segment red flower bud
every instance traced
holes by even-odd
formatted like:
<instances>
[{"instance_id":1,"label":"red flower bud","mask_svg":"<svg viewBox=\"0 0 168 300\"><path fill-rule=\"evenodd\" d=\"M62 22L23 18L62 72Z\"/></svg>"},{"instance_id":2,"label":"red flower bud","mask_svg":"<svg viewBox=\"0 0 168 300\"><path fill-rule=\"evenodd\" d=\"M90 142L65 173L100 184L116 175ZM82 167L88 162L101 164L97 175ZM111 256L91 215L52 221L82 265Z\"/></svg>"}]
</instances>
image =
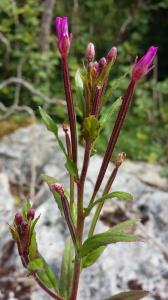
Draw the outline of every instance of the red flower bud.
<instances>
[{"instance_id":1,"label":"red flower bud","mask_svg":"<svg viewBox=\"0 0 168 300\"><path fill-rule=\"evenodd\" d=\"M87 49L85 55L86 57L89 62L94 60L95 54L95 48L93 43L89 43L87 47Z\"/></svg>"},{"instance_id":2,"label":"red flower bud","mask_svg":"<svg viewBox=\"0 0 168 300\"><path fill-rule=\"evenodd\" d=\"M64 190L61 184L57 183L55 183L51 185L51 189L54 190L59 193L61 197L64 197Z\"/></svg>"},{"instance_id":3,"label":"red flower bud","mask_svg":"<svg viewBox=\"0 0 168 300\"><path fill-rule=\"evenodd\" d=\"M21 224L22 231L25 232L28 227L28 224L24 219Z\"/></svg>"},{"instance_id":4,"label":"red flower bud","mask_svg":"<svg viewBox=\"0 0 168 300\"><path fill-rule=\"evenodd\" d=\"M73 35L69 34L68 25L68 18L66 17L60 18L62 17L57 17L56 20L56 24L57 40L58 48L60 53L62 57L67 57L70 49L71 44L72 36Z\"/></svg>"},{"instance_id":5,"label":"red flower bud","mask_svg":"<svg viewBox=\"0 0 168 300\"><path fill-rule=\"evenodd\" d=\"M112 47L108 53L106 57L107 61L110 62L114 63L116 59L117 55L117 48L116 47Z\"/></svg>"},{"instance_id":6,"label":"red flower bud","mask_svg":"<svg viewBox=\"0 0 168 300\"><path fill-rule=\"evenodd\" d=\"M99 70L101 71L107 64L106 58L104 57L102 57L99 61Z\"/></svg>"},{"instance_id":7,"label":"red flower bud","mask_svg":"<svg viewBox=\"0 0 168 300\"><path fill-rule=\"evenodd\" d=\"M153 69L153 68L152 64L155 57L157 55L158 47L152 46L151 46L141 59L136 58L132 73L132 80L135 82L140 79L144 77L149 71Z\"/></svg>"},{"instance_id":8,"label":"red flower bud","mask_svg":"<svg viewBox=\"0 0 168 300\"><path fill-rule=\"evenodd\" d=\"M35 209L34 208L30 208L30 209L27 214L27 218L30 219L32 219L33 221L35 214Z\"/></svg>"},{"instance_id":9,"label":"red flower bud","mask_svg":"<svg viewBox=\"0 0 168 300\"><path fill-rule=\"evenodd\" d=\"M15 224L17 225L21 225L22 221L22 215L19 213L18 212L15 216Z\"/></svg>"}]
</instances>

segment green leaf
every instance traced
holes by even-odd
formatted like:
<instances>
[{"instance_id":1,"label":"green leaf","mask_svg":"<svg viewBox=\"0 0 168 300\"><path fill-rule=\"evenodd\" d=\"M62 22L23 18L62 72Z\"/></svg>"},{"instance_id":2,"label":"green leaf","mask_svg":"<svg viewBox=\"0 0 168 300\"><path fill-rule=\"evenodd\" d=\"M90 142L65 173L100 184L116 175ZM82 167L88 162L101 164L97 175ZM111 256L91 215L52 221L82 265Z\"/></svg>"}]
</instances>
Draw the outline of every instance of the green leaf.
<instances>
[{"instance_id":1,"label":"green leaf","mask_svg":"<svg viewBox=\"0 0 168 300\"><path fill-rule=\"evenodd\" d=\"M92 251L86 256L82 259L82 268L86 268L94 264L101 255L105 249L105 247L103 246L101 247L100 247L96 249L93 251Z\"/></svg>"},{"instance_id":2,"label":"green leaf","mask_svg":"<svg viewBox=\"0 0 168 300\"><path fill-rule=\"evenodd\" d=\"M81 116L83 116L85 112L85 100L83 94L83 81L81 77L81 75L79 69L76 72L75 77L76 93L77 98L76 105L79 112Z\"/></svg>"},{"instance_id":3,"label":"green leaf","mask_svg":"<svg viewBox=\"0 0 168 300\"><path fill-rule=\"evenodd\" d=\"M66 162L65 165L67 169L72 176L78 176L78 173L77 168L73 161L69 159L68 155L67 154L64 146L61 140L58 135L58 128L56 124L50 116L40 107L39 108L39 109L42 119L46 126L48 130L55 134L55 136L60 147L60 148L64 154L66 158Z\"/></svg>"},{"instance_id":4,"label":"green leaf","mask_svg":"<svg viewBox=\"0 0 168 300\"><path fill-rule=\"evenodd\" d=\"M76 166L73 161L67 158L67 160L65 164L66 167L70 174L75 177L78 177L78 170Z\"/></svg>"},{"instance_id":5,"label":"green leaf","mask_svg":"<svg viewBox=\"0 0 168 300\"><path fill-rule=\"evenodd\" d=\"M50 282L52 288L53 288L58 291L58 285L57 281L58 283L56 276L49 265L47 263L44 258L42 258L43 262L43 264L44 270Z\"/></svg>"},{"instance_id":6,"label":"green leaf","mask_svg":"<svg viewBox=\"0 0 168 300\"><path fill-rule=\"evenodd\" d=\"M35 220L31 222L30 235L31 237L32 233L33 235L34 229L40 217L40 214Z\"/></svg>"},{"instance_id":7,"label":"green leaf","mask_svg":"<svg viewBox=\"0 0 168 300\"><path fill-rule=\"evenodd\" d=\"M62 260L61 272L59 288L61 295L67 300L70 293L72 283L73 275L73 267L74 251L73 244L71 240L68 240L66 244L63 257Z\"/></svg>"},{"instance_id":8,"label":"green leaf","mask_svg":"<svg viewBox=\"0 0 168 300\"><path fill-rule=\"evenodd\" d=\"M32 260L28 263L27 267L30 271L34 271L38 270L43 269L43 260L41 258L37 258Z\"/></svg>"},{"instance_id":9,"label":"green leaf","mask_svg":"<svg viewBox=\"0 0 168 300\"><path fill-rule=\"evenodd\" d=\"M23 211L23 215L26 219L27 218L27 214L29 210L31 207L30 203L27 199L25 202L24 200Z\"/></svg>"},{"instance_id":10,"label":"green leaf","mask_svg":"<svg viewBox=\"0 0 168 300\"><path fill-rule=\"evenodd\" d=\"M129 193L125 192L115 191L116 192L112 192L105 195L99 199L94 202L87 208L86 209L87 214L89 214L89 213L94 206L100 203L104 202L109 199L116 198L121 199L119 200L123 200L132 201L133 200L133 196Z\"/></svg>"},{"instance_id":11,"label":"green leaf","mask_svg":"<svg viewBox=\"0 0 168 300\"><path fill-rule=\"evenodd\" d=\"M149 295L149 292L140 290L135 290L133 291L123 292L118 294L104 300L139 300Z\"/></svg>"},{"instance_id":12,"label":"green leaf","mask_svg":"<svg viewBox=\"0 0 168 300\"><path fill-rule=\"evenodd\" d=\"M64 215L63 210L61 198L59 194L54 190L51 189L51 185L57 182L58 181L54 178L50 176L43 174L42 177L43 180L47 183L49 188L53 195L56 203L62 215Z\"/></svg>"},{"instance_id":13,"label":"green leaf","mask_svg":"<svg viewBox=\"0 0 168 300\"><path fill-rule=\"evenodd\" d=\"M82 246L79 252L79 255L81 258L87 255L92 251L102 246L106 246L109 244L120 242L135 242L139 240L139 237L136 236L132 234L128 234L124 232L110 230L103 233L97 234L87 239Z\"/></svg>"},{"instance_id":14,"label":"green leaf","mask_svg":"<svg viewBox=\"0 0 168 300\"><path fill-rule=\"evenodd\" d=\"M134 230L138 220L134 219L129 219L131 220L127 220L116 225L112 227L109 231L118 231L122 232L120 231L127 233L132 233Z\"/></svg>"},{"instance_id":15,"label":"green leaf","mask_svg":"<svg viewBox=\"0 0 168 300\"><path fill-rule=\"evenodd\" d=\"M35 259L36 257L37 259L39 255L38 252L36 238L36 234L34 231L31 236L31 239L29 249L29 257L31 261Z\"/></svg>"},{"instance_id":16,"label":"green leaf","mask_svg":"<svg viewBox=\"0 0 168 300\"><path fill-rule=\"evenodd\" d=\"M83 135L85 139L86 140L92 143L93 143L98 136L100 127L100 123L99 122L95 116L92 115L84 119L83 126Z\"/></svg>"},{"instance_id":17,"label":"green leaf","mask_svg":"<svg viewBox=\"0 0 168 300\"><path fill-rule=\"evenodd\" d=\"M61 140L58 135L58 128L56 124L50 116L40 107L39 106L39 111L41 115L42 119L48 130L52 132L55 136L57 140L61 150L62 150L65 156L67 157L66 151L64 146Z\"/></svg>"},{"instance_id":18,"label":"green leaf","mask_svg":"<svg viewBox=\"0 0 168 300\"><path fill-rule=\"evenodd\" d=\"M41 281L49 288L53 288L53 285L47 275L44 270L40 270L39 272L39 270L36 272Z\"/></svg>"}]
</instances>

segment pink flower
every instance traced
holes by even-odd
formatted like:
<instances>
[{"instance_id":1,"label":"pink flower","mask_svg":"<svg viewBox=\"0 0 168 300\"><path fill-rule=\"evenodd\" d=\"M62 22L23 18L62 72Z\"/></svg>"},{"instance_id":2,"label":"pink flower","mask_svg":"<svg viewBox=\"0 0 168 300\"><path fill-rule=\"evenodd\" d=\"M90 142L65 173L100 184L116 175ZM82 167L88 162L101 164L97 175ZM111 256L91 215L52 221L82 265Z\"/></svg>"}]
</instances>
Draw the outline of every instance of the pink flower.
<instances>
[{"instance_id":1,"label":"pink flower","mask_svg":"<svg viewBox=\"0 0 168 300\"><path fill-rule=\"evenodd\" d=\"M67 57L69 52L70 47L72 38L72 36L73 35L69 34L68 27L68 19L66 16L62 18L61 17L57 17L56 20L56 26L57 38L58 38L57 42L58 48L62 57Z\"/></svg>"},{"instance_id":2,"label":"pink flower","mask_svg":"<svg viewBox=\"0 0 168 300\"><path fill-rule=\"evenodd\" d=\"M157 53L158 49L158 47L151 46L143 57L138 61L137 62L137 58L136 58L132 73L132 79L134 82L140 79L148 73L153 67L152 63Z\"/></svg>"}]
</instances>

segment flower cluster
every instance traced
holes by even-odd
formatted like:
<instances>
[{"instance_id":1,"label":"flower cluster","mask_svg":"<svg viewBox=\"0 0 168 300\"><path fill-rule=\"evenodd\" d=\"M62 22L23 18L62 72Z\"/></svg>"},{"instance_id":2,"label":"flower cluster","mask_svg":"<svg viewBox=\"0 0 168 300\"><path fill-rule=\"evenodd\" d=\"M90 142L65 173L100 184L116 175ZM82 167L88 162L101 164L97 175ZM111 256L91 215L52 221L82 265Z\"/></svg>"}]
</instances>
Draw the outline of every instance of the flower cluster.
<instances>
[{"instance_id":1,"label":"flower cluster","mask_svg":"<svg viewBox=\"0 0 168 300\"><path fill-rule=\"evenodd\" d=\"M29 207L27 206L28 209L24 208L23 212L22 214L18 213L15 216L14 221L12 226L10 226L10 230L14 239L17 243L19 255L23 258L24 263L27 263L28 261L29 249L33 232L34 220L33 222L35 215L35 211L33 207Z\"/></svg>"}]
</instances>

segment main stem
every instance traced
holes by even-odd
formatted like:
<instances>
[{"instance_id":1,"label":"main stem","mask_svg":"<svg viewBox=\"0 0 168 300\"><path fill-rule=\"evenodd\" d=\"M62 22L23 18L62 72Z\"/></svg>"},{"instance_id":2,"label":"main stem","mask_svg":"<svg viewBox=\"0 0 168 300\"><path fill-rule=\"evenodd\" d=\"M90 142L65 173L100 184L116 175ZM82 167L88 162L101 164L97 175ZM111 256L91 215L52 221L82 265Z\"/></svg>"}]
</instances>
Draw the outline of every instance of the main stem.
<instances>
[{"instance_id":1,"label":"main stem","mask_svg":"<svg viewBox=\"0 0 168 300\"><path fill-rule=\"evenodd\" d=\"M83 203L84 189L84 185L88 168L90 155L91 145L89 142L86 142L85 152L84 156L83 165L77 188L78 188L77 192L78 192L77 214L77 240L78 246L81 246L82 244L83 235L84 221ZM74 268L73 282L72 287L72 291L69 300L76 300L77 296L78 288L79 284L80 270L81 272L80 260L76 254L74 266Z\"/></svg>"},{"instance_id":2,"label":"main stem","mask_svg":"<svg viewBox=\"0 0 168 300\"><path fill-rule=\"evenodd\" d=\"M72 154L73 160L76 165L77 161L77 147L76 128L76 118L74 108L73 98L72 94L70 78L69 72L68 65L67 57L62 57L61 62L62 60L62 65L64 84L66 96L67 107L69 119L70 127L71 138L72 150Z\"/></svg>"}]
</instances>

